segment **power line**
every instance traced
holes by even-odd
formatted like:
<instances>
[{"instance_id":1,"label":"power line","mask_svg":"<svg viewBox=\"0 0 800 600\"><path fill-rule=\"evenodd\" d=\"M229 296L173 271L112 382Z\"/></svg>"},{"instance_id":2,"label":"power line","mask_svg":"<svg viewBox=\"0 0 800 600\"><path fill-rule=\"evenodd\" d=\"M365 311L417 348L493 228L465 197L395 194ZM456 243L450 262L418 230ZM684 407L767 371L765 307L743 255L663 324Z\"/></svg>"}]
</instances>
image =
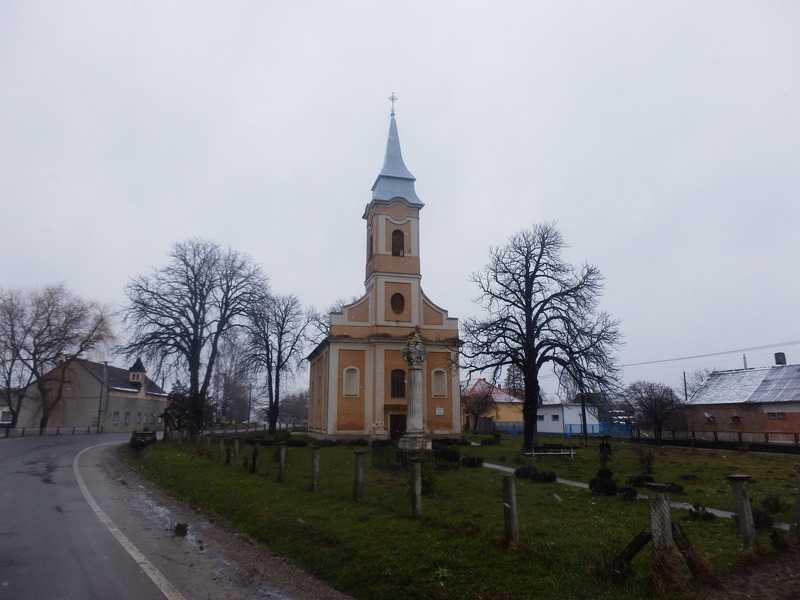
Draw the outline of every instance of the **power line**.
<instances>
[{"instance_id":1,"label":"power line","mask_svg":"<svg viewBox=\"0 0 800 600\"><path fill-rule=\"evenodd\" d=\"M629 367L655 364L710 357L743 352L767 349L781 346L787 346L800 344L800 340L794 340L796 341L783 342L772 344L738 349L727 351L675 358L641 362L622 365L622 367Z\"/></svg>"}]
</instances>

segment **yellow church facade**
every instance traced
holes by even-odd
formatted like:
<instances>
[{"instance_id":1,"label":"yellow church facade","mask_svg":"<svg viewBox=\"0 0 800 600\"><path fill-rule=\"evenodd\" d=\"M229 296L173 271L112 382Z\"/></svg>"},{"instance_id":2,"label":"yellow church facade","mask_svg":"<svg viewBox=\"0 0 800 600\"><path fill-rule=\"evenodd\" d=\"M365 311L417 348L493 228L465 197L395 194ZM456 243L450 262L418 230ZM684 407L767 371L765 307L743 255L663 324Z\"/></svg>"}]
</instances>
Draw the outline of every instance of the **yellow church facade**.
<instances>
[{"instance_id":1,"label":"yellow church facade","mask_svg":"<svg viewBox=\"0 0 800 600\"><path fill-rule=\"evenodd\" d=\"M458 320L428 299L421 287L419 216L423 204L416 195L413 177L403 162L395 119L392 113L384 165L372 188L372 199L363 214L366 224L366 275L364 296L330 315L329 336L310 353L309 411L308 430L318 437L329 439L398 439L405 433L408 407L407 373L409 368L401 352L416 327L429 353L422 368L423 428L432 437L454 436L461 433L460 396L457 364Z\"/></svg>"}]
</instances>

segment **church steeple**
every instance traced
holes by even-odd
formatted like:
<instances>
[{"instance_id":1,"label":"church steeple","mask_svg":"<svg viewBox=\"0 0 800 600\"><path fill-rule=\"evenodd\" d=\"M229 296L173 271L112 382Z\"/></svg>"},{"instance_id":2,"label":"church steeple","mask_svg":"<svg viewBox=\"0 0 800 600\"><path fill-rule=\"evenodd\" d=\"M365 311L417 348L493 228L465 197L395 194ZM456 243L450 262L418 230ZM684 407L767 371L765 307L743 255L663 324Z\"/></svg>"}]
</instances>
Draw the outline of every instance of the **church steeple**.
<instances>
[{"instance_id":1,"label":"church steeple","mask_svg":"<svg viewBox=\"0 0 800 600\"><path fill-rule=\"evenodd\" d=\"M392 112L385 156L383 167L372 188L372 201L388 202L396 198L401 198L411 205L420 208L424 205L415 192L414 183L416 179L405 166L402 156L394 111Z\"/></svg>"}]
</instances>

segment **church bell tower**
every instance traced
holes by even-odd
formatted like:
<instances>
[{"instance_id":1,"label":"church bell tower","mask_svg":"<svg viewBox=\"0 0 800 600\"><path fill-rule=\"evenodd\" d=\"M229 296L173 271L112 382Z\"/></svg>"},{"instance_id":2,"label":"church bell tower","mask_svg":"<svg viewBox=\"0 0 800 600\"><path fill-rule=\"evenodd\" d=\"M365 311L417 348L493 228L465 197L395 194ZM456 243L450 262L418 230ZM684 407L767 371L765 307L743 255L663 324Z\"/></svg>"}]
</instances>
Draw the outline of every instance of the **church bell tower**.
<instances>
[{"instance_id":1,"label":"church bell tower","mask_svg":"<svg viewBox=\"0 0 800 600\"><path fill-rule=\"evenodd\" d=\"M419 216L424 205L415 192L415 179L403 161L394 110L394 93L383 166L372 187L372 197L362 215L366 222L366 263L364 296L330 315L330 335L310 354L309 431L322 438L400 438L405 432L408 413L407 364L401 356L409 335L417 329L428 350L421 372L423 425L426 433L434 437L460 435L460 396L457 367L458 321L428 299L421 287Z\"/></svg>"}]
</instances>

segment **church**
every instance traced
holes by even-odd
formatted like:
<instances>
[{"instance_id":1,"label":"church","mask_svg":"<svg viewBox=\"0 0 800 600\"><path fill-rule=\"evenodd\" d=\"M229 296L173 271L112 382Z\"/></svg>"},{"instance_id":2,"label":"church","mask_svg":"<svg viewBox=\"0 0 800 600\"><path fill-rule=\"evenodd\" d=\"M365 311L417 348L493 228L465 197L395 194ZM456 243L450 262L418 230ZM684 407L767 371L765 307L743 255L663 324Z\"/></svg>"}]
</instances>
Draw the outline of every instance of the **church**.
<instances>
[{"instance_id":1,"label":"church","mask_svg":"<svg viewBox=\"0 0 800 600\"><path fill-rule=\"evenodd\" d=\"M365 293L359 299L330 315L329 334L309 355L310 367L308 428L310 433L322 439L399 439L406 431L408 413L407 364L402 354L410 335L417 331L428 352L421 370L422 386L422 421L425 434L433 438L455 436L461 434L460 393L457 364L458 320L432 302L422 291L419 216L424 205L415 192L415 178L406 167L402 157L395 115L392 109L383 167L372 188L372 197L363 214L366 224L365 257Z\"/></svg>"}]
</instances>

